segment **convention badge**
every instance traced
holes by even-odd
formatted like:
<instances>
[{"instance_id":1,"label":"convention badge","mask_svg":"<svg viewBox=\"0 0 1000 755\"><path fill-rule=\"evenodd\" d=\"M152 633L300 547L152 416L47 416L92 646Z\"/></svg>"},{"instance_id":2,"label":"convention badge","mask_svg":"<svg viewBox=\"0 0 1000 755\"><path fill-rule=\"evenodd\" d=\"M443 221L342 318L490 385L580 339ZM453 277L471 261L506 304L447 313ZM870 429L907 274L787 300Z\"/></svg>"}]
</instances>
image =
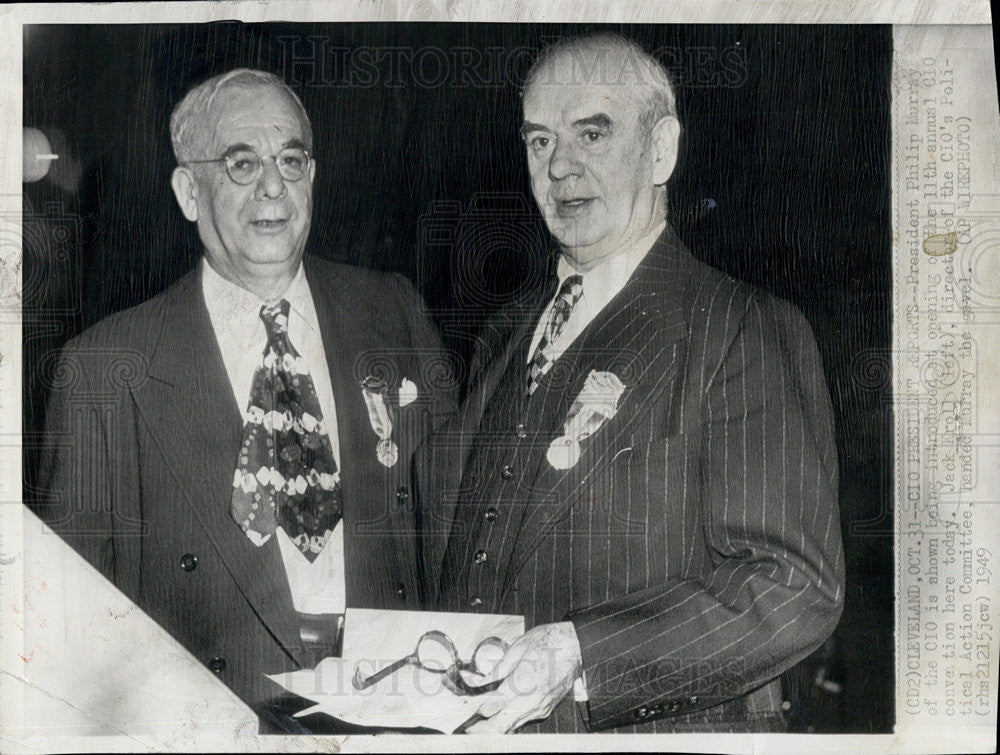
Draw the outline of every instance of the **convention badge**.
<instances>
[{"instance_id":1,"label":"convention badge","mask_svg":"<svg viewBox=\"0 0 1000 755\"><path fill-rule=\"evenodd\" d=\"M387 467L391 467L397 463L399 454L397 444L389 438L384 438L378 441L376 449L377 456L380 463Z\"/></svg>"},{"instance_id":2,"label":"convention badge","mask_svg":"<svg viewBox=\"0 0 1000 755\"><path fill-rule=\"evenodd\" d=\"M611 372L590 371L579 394L572 403L563 426L563 434L551 442L546 454L549 464L556 469L568 469L578 464L581 454L581 446L580 442L596 432L617 413L617 404L625 388L624 384Z\"/></svg>"},{"instance_id":3,"label":"convention badge","mask_svg":"<svg viewBox=\"0 0 1000 755\"><path fill-rule=\"evenodd\" d=\"M587 406L603 415L607 419L613 418L617 411L617 404L626 387L617 376L612 372L592 370L588 375L584 385L574 403Z\"/></svg>"},{"instance_id":4,"label":"convention badge","mask_svg":"<svg viewBox=\"0 0 1000 755\"><path fill-rule=\"evenodd\" d=\"M546 455L546 459L553 468L563 470L568 469L576 465L580 459L581 451L581 447L579 441L575 438L569 437L564 435L557 438L552 441L549 446Z\"/></svg>"},{"instance_id":5,"label":"convention badge","mask_svg":"<svg viewBox=\"0 0 1000 755\"><path fill-rule=\"evenodd\" d=\"M372 376L368 376L361 383L363 393L369 416L369 420L373 430L380 439L376 447L376 454L380 463L387 467L391 467L397 463L399 455L398 447L395 442L391 440L393 425L392 411L386 400L388 385L385 380Z\"/></svg>"}]
</instances>

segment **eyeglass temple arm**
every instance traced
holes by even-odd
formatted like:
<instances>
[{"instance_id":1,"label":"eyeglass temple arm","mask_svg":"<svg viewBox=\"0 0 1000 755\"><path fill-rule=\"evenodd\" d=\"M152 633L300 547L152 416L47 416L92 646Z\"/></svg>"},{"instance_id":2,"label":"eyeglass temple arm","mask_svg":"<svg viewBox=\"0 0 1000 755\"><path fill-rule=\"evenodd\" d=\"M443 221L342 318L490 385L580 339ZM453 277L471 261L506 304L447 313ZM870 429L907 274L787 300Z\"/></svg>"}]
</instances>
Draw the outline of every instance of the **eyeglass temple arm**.
<instances>
[{"instance_id":1,"label":"eyeglass temple arm","mask_svg":"<svg viewBox=\"0 0 1000 755\"><path fill-rule=\"evenodd\" d=\"M446 676L448 683L446 686L455 694L465 696L474 696L481 695L496 690L504 682L503 678L494 680L483 685L473 686L467 683L462 676L458 666L455 665L448 669Z\"/></svg>"},{"instance_id":2,"label":"eyeglass temple arm","mask_svg":"<svg viewBox=\"0 0 1000 755\"><path fill-rule=\"evenodd\" d=\"M360 666L356 666L352 684L356 690L360 691L369 688L383 679L394 673L406 665L415 662L416 655L410 655L396 661L388 666L366 678L362 677Z\"/></svg>"}]
</instances>

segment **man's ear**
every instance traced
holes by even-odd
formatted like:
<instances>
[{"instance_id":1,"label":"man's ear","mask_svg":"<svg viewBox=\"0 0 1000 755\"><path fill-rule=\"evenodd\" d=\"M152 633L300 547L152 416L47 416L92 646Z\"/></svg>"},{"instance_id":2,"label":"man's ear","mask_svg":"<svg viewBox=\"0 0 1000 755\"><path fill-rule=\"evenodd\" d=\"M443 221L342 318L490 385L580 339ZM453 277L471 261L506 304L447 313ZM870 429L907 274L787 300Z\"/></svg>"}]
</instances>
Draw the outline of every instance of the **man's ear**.
<instances>
[{"instance_id":1,"label":"man's ear","mask_svg":"<svg viewBox=\"0 0 1000 755\"><path fill-rule=\"evenodd\" d=\"M657 186L664 185L670 177L676 165L678 154L681 125L675 116L665 116L654 125L651 135L653 166L653 184Z\"/></svg>"},{"instance_id":2,"label":"man's ear","mask_svg":"<svg viewBox=\"0 0 1000 755\"><path fill-rule=\"evenodd\" d=\"M197 205L198 187L196 179L190 169L179 165L173 172L171 178L171 184L175 197L182 212L189 221L194 222L198 220L198 209Z\"/></svg>"}]
</instances>

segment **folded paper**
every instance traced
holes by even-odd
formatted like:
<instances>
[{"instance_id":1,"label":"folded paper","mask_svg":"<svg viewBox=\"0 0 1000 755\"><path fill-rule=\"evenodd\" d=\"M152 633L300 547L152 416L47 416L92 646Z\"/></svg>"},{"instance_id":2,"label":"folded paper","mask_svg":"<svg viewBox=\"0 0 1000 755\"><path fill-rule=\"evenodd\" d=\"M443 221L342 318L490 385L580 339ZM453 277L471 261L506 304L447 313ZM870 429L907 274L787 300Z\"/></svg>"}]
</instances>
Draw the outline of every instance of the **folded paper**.
<instances>
[{"instance_id":1,"label":"folded paper","mask_svg":"<svg viewBox=\"0 0 1000 755\"><path fill-rule=\"evenodd\" d=\"M444 676L408 664L367 689L359 690L351 683L356 671L367 677L412 653L422 635L434 629L445 631L454 643L456 652L463 658L471 658L478 644L487 637L496 637L509 644L524 633L524 617L506 615L374 610L348 608L345 615L343 658L326 658L314 668L268 677L289 691L315 703L297 716L324 713L347 723L380 728L425 728L450 733L467 721L493 692L472 696L456 695L444 685ZM474 674L463 677L473 686L478 683Z\"/></svg>"}]
</instances>

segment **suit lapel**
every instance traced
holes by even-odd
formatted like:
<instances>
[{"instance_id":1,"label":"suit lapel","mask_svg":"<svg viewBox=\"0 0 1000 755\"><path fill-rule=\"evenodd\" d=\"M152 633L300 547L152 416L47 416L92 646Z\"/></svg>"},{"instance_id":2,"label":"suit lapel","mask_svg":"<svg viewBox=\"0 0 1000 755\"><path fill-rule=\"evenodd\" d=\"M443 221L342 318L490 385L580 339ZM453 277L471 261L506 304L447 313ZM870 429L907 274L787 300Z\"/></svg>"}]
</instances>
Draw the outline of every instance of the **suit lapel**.
<instances>
[{"instance_id":1,"label":"suit lapel","mask_svg":"<svg viewBox=\"0 0 1000 755\"><path fill-rule=\"evenodd\" d=\"M365 347L360 334L363 328L360 322L353 326L359 317L355 292L334 278L320 277L311 264L306 264L306 273L317 314L327 365L330 373L336 411L341 465L342 486L346 490L356 490L359 480L364 479L363 461L375 460L375 445L377 438L371 429L360 385L365 374L355 375L356 371L364 368L358 360L363 356Z\"/></svg>"},{"instance_id":2,"label":"suit lapel","mask_svg":"<svg viewBox=\"0 0 1000 755\"><path fill-rule=\"evenodd\" d=\"M386 492L372 487L371 480L383 480L385 470L378 461L376 451L378 437L372 429L360 384L369 372L369 361L372 372L379 366L374 359L383 356L382 352L373 352L368 339L364 314L372 304L362 299L361 293L332 276L322 276L306 256L306 273L315 307L334 396L339 448L341 482L344 499L343 525L344 529L345 585L348 605L371 593L371 586L365 582L365 570L355 534L357 523L370 521L380 510Z\"/></svg>"},{"instance_id":3,"label":"suit lapel","mask_svg":"<svg viewBox=\"0 0 1000 755\"><path fill-rule=\"evenodd\" d=\"M261 548L254 546L229 516L228 504L243 424L201 291L199 270L187 274L166 296L161 335L150 358L149 379L132 389L134 399L166 467L174 473L177 493L205 531L242 594L279 644L302 666L306 663L297 649L300 641L289 589L277 543L273 537Z\"/></svg>"},{"instance_id":4,"label":"suit lapel","mask_svg":"<svg viewBox=\"0 0 1000 755\"><path fill-rule=\"evenodd\" d=\"M520 353L525 340L530 341L542 312L554 295L557 282L554 278L546 288L527 297L509 308L500 324L500 336L497 340L504 344L501 348L496 350L498 354L485 372L480 384L481 392L477 404L480 416L497 389L513 358ZM527 364L525 363L524 376L527 381Z\"/></svg>"},{"instance_id":5,"label":"suit lapel","mask_svg":"<svg viewBox=\"0 0 1000 755\"><path fill-rule=\"evenodd\" d=\"M538 388L543 406L540 416L550 437L560 436L570 405L580 393L591 370L612 372L625 384L616 415L596 432L605 436L596 444L597 434L583 441L579 463L566 470L553 469L543 452L538 454L532 487L540 498L551 498L555 504L527 506L512 554L504 591L536 547L579 499L602 456L620 445L638 418L645 415L669 386L676 385L677 365L675 344L687 336L688 264L690 257L668 226L626 285L560 358L570 362L559 366L565 378L550 382L555 366ZM554 497L543 495L548 491L558 491Z\"/></svg>"}]
</instances>

